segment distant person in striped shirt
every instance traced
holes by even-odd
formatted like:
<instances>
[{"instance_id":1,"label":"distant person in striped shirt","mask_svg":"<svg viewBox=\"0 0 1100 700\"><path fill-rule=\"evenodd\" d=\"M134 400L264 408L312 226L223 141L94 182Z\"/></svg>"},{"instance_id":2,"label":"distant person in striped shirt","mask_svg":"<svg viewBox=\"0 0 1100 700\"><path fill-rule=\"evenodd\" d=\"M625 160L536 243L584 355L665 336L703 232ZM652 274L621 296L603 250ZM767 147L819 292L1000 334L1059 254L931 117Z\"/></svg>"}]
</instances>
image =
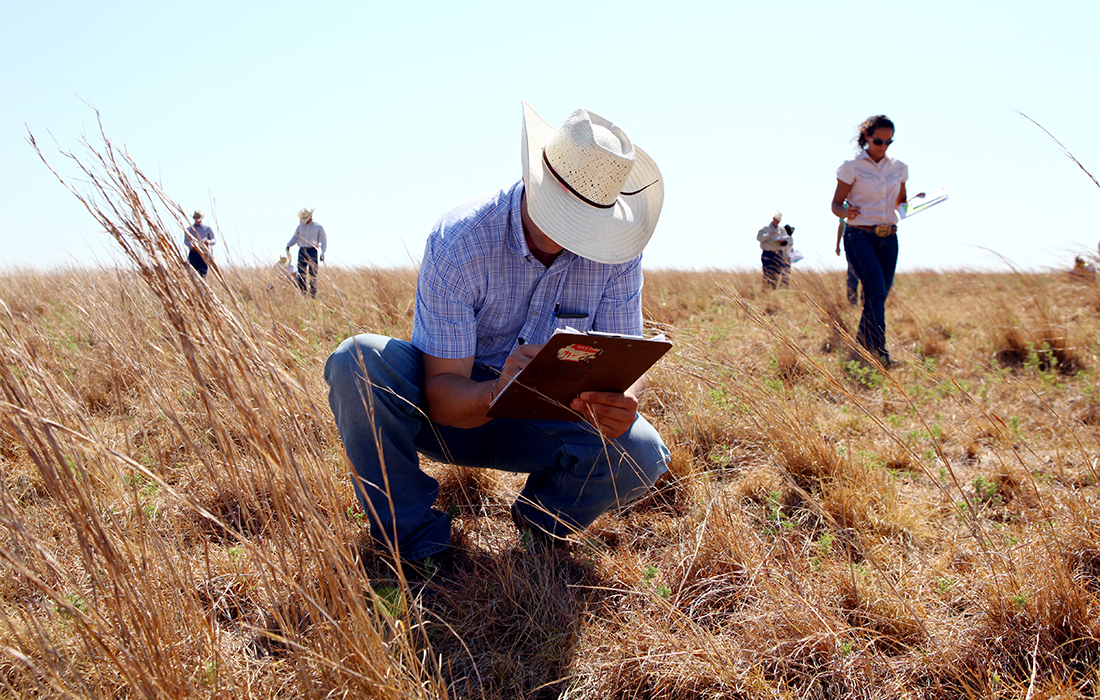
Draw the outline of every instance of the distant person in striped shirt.
<instances>
[{"instance_id":1,"label":"distant person in striped shirt","mask_svg":"<svg viewBox=\"0 0 1100 700\"><path fill-rule=\"evenodd\" d=\"M569 405L589 422L489 418L485 415L496 394L560 327L625 335L643 334L641 253L654 231L663 202L663 181L656 165L616 124L581 108L556 130L523 103L522 179L504 188L470 199L443 215L429 235L419 272L411 341L362 334L344 341L325 363L329 400L353 473L356 493L370 519L372 538L386 546L398 546L401 559L416 570L451 561L450 518L434 506L440 488L436 480L419 468L420 453L437 462L528 473L526 484L510 508L511 521L527 541L558 547L568 534L583 530L609 509L625 505L647 492L667 468L669 453L657 432L636 410L644 377L623 393L584 391Z\"/></svg>"},{"instance_id":2,"label":"distant person in striped shirt","mask_svg":"<svg viewBox=\"0 0 1100 700\"><path fill-rule=\"evenodd\" d=\"M296 281L303 294L307 291L307 279L310 296L316 298L316 286L318 271L318 262L324 262L327 245L327 238L324 228L313 220L314 209L303 208L298 215L300 223L286 247L286 256L290 256L290 248L296 245L299 247Z\"/></svg>"}]
</instances>

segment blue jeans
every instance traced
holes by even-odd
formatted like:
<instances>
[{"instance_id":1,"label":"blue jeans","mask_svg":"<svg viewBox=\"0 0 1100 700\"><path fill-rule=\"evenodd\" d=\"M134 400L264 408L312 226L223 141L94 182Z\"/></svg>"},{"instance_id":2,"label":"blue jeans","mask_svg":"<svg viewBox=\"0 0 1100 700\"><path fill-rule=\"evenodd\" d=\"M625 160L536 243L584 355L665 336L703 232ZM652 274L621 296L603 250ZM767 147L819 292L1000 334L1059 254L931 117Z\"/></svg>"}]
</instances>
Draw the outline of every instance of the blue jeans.
<instances>
[{"instance_id":1,"label":"blue jeans","mask_svg":"<svg viewBox=\"0 0 1100 700\"><path fill-rule=\"evenodd\" d=\"M208 270L208 264L201 254L197 250L190 249L188 255L188 262L202 277L206 277Z\"/></svg>"},{"instance_id":2,"label":"blue jeans","mask_svg":"<svg viewBox=\"0 0 1100 700\"><path fill-rule=\"evenodd\" d=\"M372 537L381 543L396 546L404 559L415 560L440 552L449 546L450 524L446 515L433 507L439 491L438 482L419 468L419 453L443 463L520 472L529 475L516 505L526 522L557 537L587 527L609 508L624 505L644 494L666 470L670 454L654 428L640 415L628 431L616 441L606 441L588 423L497 419L474 429L444 427L428 420L423 409L421 353L410 342L369 334L346 339L326 361L325 378L330 387L329 402L353 470L356 494L370 520ZM482 381L497 374L484 366L475 366L473 378Z\"/></svg>"},{"instance_id":3,"label":"blue jeans","mask_svg":"<svg viewBox=\"0 0 1100 700\"><path fill-rule=\"evenodd\" d=\"M318 266L318 250L315 248L305 248L299 247L296 280L300 290L304 294L307 290L307 276L309 281L309 291L312 297L316 298L316 285Z\"/></svg>"},{"instance_id":4,"label":"blue jeans","mask_svg":"<svg viewBox=\"0 0 1100 700\"><path fill-rule=\"evenodd\" d=\"M847 260L863 287L863 307L856 340L872 354L885 361L889 361L889 355L886 349L885 301L892 286L898 255L898 239L896 234L881 238L870 232L848 226L844 233L844 244Z\"/></svg>"}]
</instances>

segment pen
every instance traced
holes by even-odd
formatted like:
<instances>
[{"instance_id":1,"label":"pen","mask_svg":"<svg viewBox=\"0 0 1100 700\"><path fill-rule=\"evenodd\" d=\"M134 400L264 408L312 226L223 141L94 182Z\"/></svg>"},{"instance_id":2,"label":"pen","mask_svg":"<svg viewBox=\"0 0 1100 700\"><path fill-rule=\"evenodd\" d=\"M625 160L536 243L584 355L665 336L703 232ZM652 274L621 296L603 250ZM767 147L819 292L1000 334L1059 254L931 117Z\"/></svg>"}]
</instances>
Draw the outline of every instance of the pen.
<instances>
[{"instance_id":1,"label":"pen","mask_svg":"<svg viewBox=\"0 0 1100 700\"><path fill-rule=\"evenodd\" d=\"M560 304L556 304L555 309L555 317L566 319L580 319L587 318L589 314L576 312L560 312Z\"/></svg>"}]
</instances>

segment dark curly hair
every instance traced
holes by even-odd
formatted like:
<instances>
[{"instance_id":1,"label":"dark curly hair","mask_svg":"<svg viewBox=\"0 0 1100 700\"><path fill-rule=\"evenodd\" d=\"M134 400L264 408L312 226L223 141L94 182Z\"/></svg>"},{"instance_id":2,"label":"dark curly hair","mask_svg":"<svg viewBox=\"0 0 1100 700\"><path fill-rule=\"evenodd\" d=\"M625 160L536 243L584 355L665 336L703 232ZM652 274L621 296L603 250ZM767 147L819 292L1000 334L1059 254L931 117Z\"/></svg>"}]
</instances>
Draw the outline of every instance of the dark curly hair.
<instances>
[{"instance_id":1,"label":"dark curly hair","mask_svg":"<svg viewBox=\"0 0 1100 700\"><path fill-rule=\"evenodd\" d=\"M877 115L866 118L860 125L855 139L861 151L866 147L868 140L868 136L876 130L882 128L895 129L894 123L884 115Z\"/></svg>"}]
</instances>

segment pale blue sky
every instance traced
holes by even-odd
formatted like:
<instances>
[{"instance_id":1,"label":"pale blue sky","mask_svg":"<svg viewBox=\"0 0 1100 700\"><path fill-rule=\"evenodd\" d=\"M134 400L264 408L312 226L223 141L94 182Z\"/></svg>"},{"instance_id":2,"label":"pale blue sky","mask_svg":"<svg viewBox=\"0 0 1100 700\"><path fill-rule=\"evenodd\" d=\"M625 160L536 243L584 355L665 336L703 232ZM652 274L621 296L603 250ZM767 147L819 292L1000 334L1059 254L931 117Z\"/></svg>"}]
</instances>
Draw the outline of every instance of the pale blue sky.
<instances>
[{"instance_id":1,"label":"pale blue sky","mask_svg":"<svg viewBox=\"0 0 1100 700\"><path fill-rule=\"evenodd\" d=\"M27 126L62 173L74 173L56 149L79 150L81 136L96 137L95 105L107 129L186 211L202 207L219 235L218 260L265 265L284 247L306 205L330 234L329 264L387 266L419 260L428 229L447 208L468 197L518 180L522 98L554 125L582 106L617 122L658 162L666 183L665 208L645 258L646 267L705 268L758 267L755 233L777 208L785 212L808 265L839 270L843 263L833 255L836 225L828 210L838 165L853 154L854 127L867 115L884 112L898 124L891 154L910 164L909 192L949 187L952 199L902 224L900 268L1000 267L1003 259L1024 268L1068 267L1075 253L1096 255L1100 232L1100 189L1037 128L1014 113L1018 108L1048 128L1095 174L1100 174L1100 97L1097 92L1099 2L927 2L918 4L794 2L418 2L43 2L6 4L0 13L5 28L0 126L0 188L5 219L2 268L111 263L117 256L114 245L44 167L26 142Z\"/></svg>"}]
</instances>

